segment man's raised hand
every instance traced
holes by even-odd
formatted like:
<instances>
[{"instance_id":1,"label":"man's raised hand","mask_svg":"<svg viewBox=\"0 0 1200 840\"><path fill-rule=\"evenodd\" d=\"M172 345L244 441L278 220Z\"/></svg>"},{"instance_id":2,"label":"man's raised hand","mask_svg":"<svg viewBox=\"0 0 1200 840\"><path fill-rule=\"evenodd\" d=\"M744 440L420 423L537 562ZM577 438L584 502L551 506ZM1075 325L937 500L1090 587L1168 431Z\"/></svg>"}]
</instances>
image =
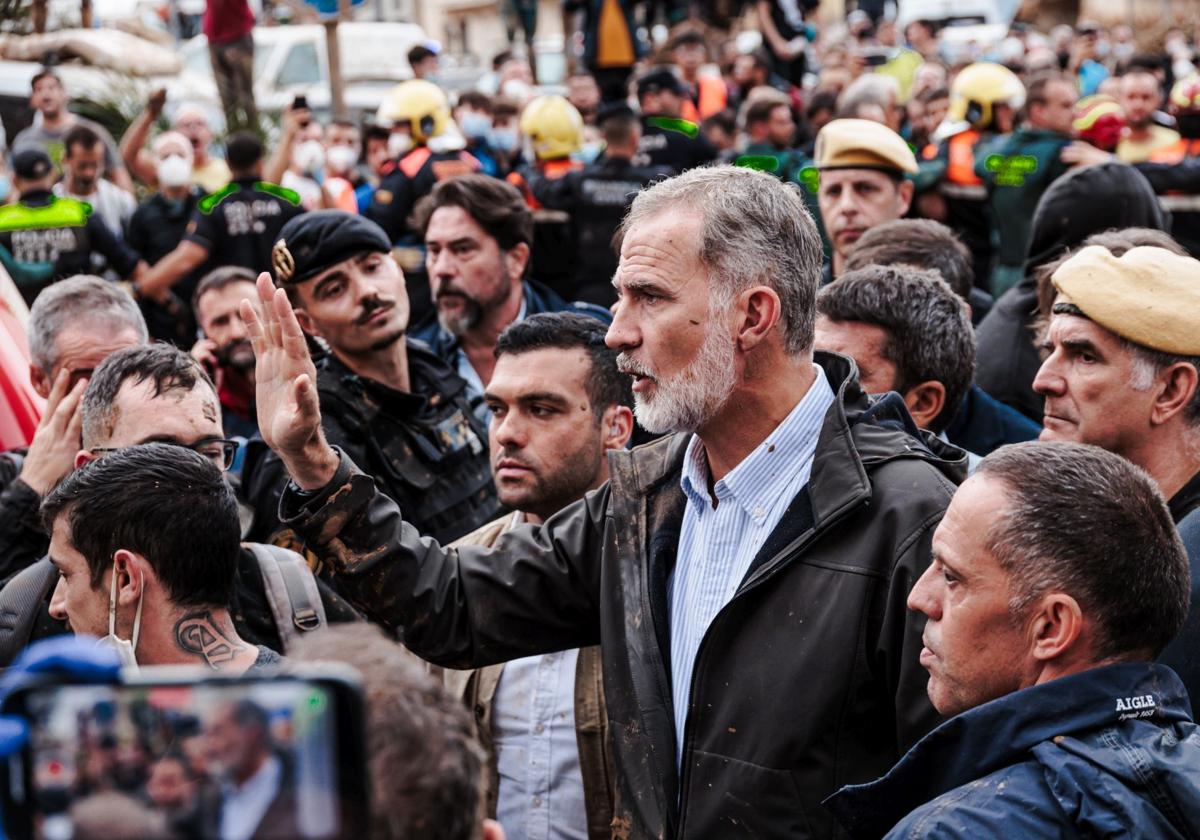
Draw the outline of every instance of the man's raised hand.
<instances>
[{"instance_id":1,"label":"man's raised hand","mask_svg":"<svg viewBox=\"0 0 1200 840\"><path fill-rule=\"evenodd\" d=\"M305 490L315 490L329 483L337 469L338 457L326 441L322 432L315 369L304 336L284 290L275 288L269 274L265 272L258 276L257 289L261 304L261 318L249 300L243 300L240 308L256 357L256 405L260 431L264 440L280 457L296 484Z\"/></svg>"}]
</instances>

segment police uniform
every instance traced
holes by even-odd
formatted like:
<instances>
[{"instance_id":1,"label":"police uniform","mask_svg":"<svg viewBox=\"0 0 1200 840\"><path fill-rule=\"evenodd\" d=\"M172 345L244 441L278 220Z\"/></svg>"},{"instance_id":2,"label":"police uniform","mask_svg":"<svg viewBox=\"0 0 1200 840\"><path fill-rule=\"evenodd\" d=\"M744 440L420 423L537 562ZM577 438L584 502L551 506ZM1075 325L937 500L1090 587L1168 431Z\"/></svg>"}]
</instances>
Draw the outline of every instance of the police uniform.
<instances>
[{"instance_id":1,"label":"police uniform","mask_svg":"<svg viewBox=\"0 0 1200 840\"><path fill-rule=\"evenodd\" d=\"M13 279L27 304L31 304L40 292L55 281L72 275L93 273L91 258L93 252L103 255L114 270L124 277L131 275L138 265L139 257L119 240L86 203L74 199L54 196L49 190L40 189L24 192L17 203L0 207L0 261ZM49 157L42 150L26 150L14 156L13 167L15 176L24 180L39 180L49 175L53 167Z\"/></svg>"},{"instance_id":2,"label":"police uniform","mask_svg":"<svg viewBox=\"0 0 1200 840\"><path fill-rule=\"evenodd\" d=\"M533 215L534 229L530 260L530 273L557 293L566 297L572 296L575 284L576 254L573 249L572 220L566 209L541 202L532 191L534 181L556 181L582 170L584 165L568 157L549 161L539 161L536 167L524 167L508 174L504 179L520 191Z\"/></svg>"},{"instance_id":3,"label":"police uniform","mask_svg":"<svg viewBox=\"0 0 1200 840\"><path fill-rule=\"evenodd\" d=\"M570 216L571 243L567 249L573 267L571 288L561 292L567 297L608 307L617 299L611 282L618 262L612 243L613 237L635 195L648 184L669 177L672 171L667 167L637 166L628 158L606 156L579 171L567 173L556 179L536 174L529 183L534 197L544 207L568 212Z\"/></svg>"},{"instance_id":4,"label":"police uniform","mask_svg":"<svg viewBox=\"0 0 1200 840\"><path fill-rule=\"evenodd\" d=\"M678 173L711 163L717 159L719 153L698 130L696 124L663 115L644 115L642 119L642 135L634 163L640 166L665 166ZM646 74L637 83L639 100L644 93L656 90L668 90L680 96L687 96L688 92L678 78L670 70L656 70Z\"/></svg>"},{"instance_id":5,"label":"police uniform","mask_svg":"<svg viewBox=\"0 0 1200 840\"><path fill-rule=\"evenodd\" d=\"M448 151L434 152L427 146L421 146L410 151L389 167L374 194L364 216L381 226L391 243L399 243L410 233L407 220L418 200L429 194L438 182L451 178L481 171L482 167L476 158L463 149Z\"/></svg>"},{"instance_id":6,"label":"police uniform","mask_svg":"<svg viewBox=\"0 0 1200 840\"><path fill-rule=\"evenodd\" d=\"M357 375L331 354L318 361L317 385L325 434L331 444L339 447L405 511L406 521L445 544L493 520L501 511L493 484L487 450L487 429L474 416L468 401L466 384L443 360L411 340L407 346L411 390L407 393ZM274 250L275 279L282 284L301 283L337 263L362 252L390 252L390 243L381 227L359 216L328 209L303 215L284 226Z\"/></svg>"},{"instance_id":7,"label":"police uniform","mask_svg":"<svg viewBox=\"0 0 1200 840\"><path fill-rule=\"evenodd\" d=\"M134 211L126 241L131 248L152 266L173 251L183 238L199 201L205 195L199 187L193 187L182 200L169 199L160 192L153 193ZM165 305L149 299L141 299L139 303L152 339L172 342L182 349L190 350L196 339L197 326L190 302L199 280L212 268L212 264L207 261L172 286L172 299Z\"/></svg>"},{"instance_id":8,"label":"police uniform","mask_svg":"<svg viewBox=\"0 0 1200 840\"><path fill-rule=\"evenodd\" d=\"M257 273L269 270L271 249L285 223L304 212L298 205L298 201L258 188L256 177L236 178L223 190L208 198L215 199L210 206L202 201L186 227L184 239L197 244L207 251L212 265L223 266L239 266Z\"/></svg>"}]
</instances>

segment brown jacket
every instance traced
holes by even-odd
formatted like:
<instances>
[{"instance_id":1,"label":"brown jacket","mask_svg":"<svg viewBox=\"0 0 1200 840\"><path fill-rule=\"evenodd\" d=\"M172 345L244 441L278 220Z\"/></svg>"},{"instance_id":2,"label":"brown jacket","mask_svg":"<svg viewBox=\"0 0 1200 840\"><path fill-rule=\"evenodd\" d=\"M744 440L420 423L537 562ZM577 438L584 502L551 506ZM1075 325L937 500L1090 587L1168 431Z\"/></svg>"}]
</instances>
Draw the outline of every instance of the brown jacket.
<instances>
[{"instance_id":1,"label":"brown jacket","mask_svg":"<svg viewBox=\"0 0 1200 840\"><path fill-rule=\"evenodd\" d=\"M614 835L611 828L615 790L615 777L602 682L600 649L597 645L579 649L575 685L575 721L587 816L589 840L608 840ZM448 691L461 699L474 714L479 738L488 755L488 766L485 787L489 815L494 817L497 809L498 783L497 760L492 734L492 704L505 664L500 663L473 670L442 669L441 674ZM490 548L502 534L519 522L515 515L508 515L492 522L459 539L452 546L477 545Z\"/></svg>"}]
</instances>

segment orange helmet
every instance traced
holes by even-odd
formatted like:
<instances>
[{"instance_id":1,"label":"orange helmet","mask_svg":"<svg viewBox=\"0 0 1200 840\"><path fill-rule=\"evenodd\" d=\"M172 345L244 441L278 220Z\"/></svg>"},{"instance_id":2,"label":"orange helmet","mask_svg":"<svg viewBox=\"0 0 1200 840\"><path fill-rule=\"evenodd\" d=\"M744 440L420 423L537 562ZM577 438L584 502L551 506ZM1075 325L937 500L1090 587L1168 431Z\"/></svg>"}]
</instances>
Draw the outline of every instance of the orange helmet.
<instances>
[{"instance_id":1,"label":"orange helmet","mask_svg":"<svg viewBox=\"0 0 1200 840\"><path fill-rule=\"evenodd\" d=\"M1113 98L1107 95L1097 94L1082 98L1076 103L1072 125L1075 136L1105 151L1113 152L1121 138L1126 122L1122 106Z\"/></svg>"}]
</instances>

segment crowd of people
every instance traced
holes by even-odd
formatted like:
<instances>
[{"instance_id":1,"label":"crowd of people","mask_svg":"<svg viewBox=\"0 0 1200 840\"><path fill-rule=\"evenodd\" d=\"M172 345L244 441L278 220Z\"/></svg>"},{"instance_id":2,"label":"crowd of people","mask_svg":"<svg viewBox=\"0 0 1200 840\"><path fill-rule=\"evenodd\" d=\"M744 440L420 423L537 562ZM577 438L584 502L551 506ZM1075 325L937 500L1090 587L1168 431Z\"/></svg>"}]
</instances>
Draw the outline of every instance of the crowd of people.
<instances>
[{"instance_id":1,"label":"crowd of people","mask_svg":"<svg viewBox=\"0 0 1200 840\"><path fill-rule=\"evenodd\" d=\"M198 108L154 94L120 140L70 110L70 93L51 67L31 82L36 122L11 141L12 194L0 209L0 260L27 311L29 385L45 403L32 441L0 456L0 664L18 666L63 634L101 637L123 666L192 665L201 678L282 675L295 664L335 660L359 668L365 700L372 839L1200 836L1200 738L1189 700L1200 690L1200 364L1200 52L1183 28L1148 35L1086 22L1042 32L1018 23L995 45L961 44L924 19L900 26L865 2L840 25L816 29L805 3L759 0L740 32L688 19L647 45L630 2L574 5L586 46L561 95L539 91L524 55L502 52L476 90L441 88L436 44L409 53L414 78L397 84L370 120L325 120L298 100L271 141L254 132L258 114L221 137ZM309 837L277 793L291 787L291 700L266 693L256 703L98 712L91 706L33 740L79 770L42 802L78 836Z\"/></svg>"}]
</instances>

